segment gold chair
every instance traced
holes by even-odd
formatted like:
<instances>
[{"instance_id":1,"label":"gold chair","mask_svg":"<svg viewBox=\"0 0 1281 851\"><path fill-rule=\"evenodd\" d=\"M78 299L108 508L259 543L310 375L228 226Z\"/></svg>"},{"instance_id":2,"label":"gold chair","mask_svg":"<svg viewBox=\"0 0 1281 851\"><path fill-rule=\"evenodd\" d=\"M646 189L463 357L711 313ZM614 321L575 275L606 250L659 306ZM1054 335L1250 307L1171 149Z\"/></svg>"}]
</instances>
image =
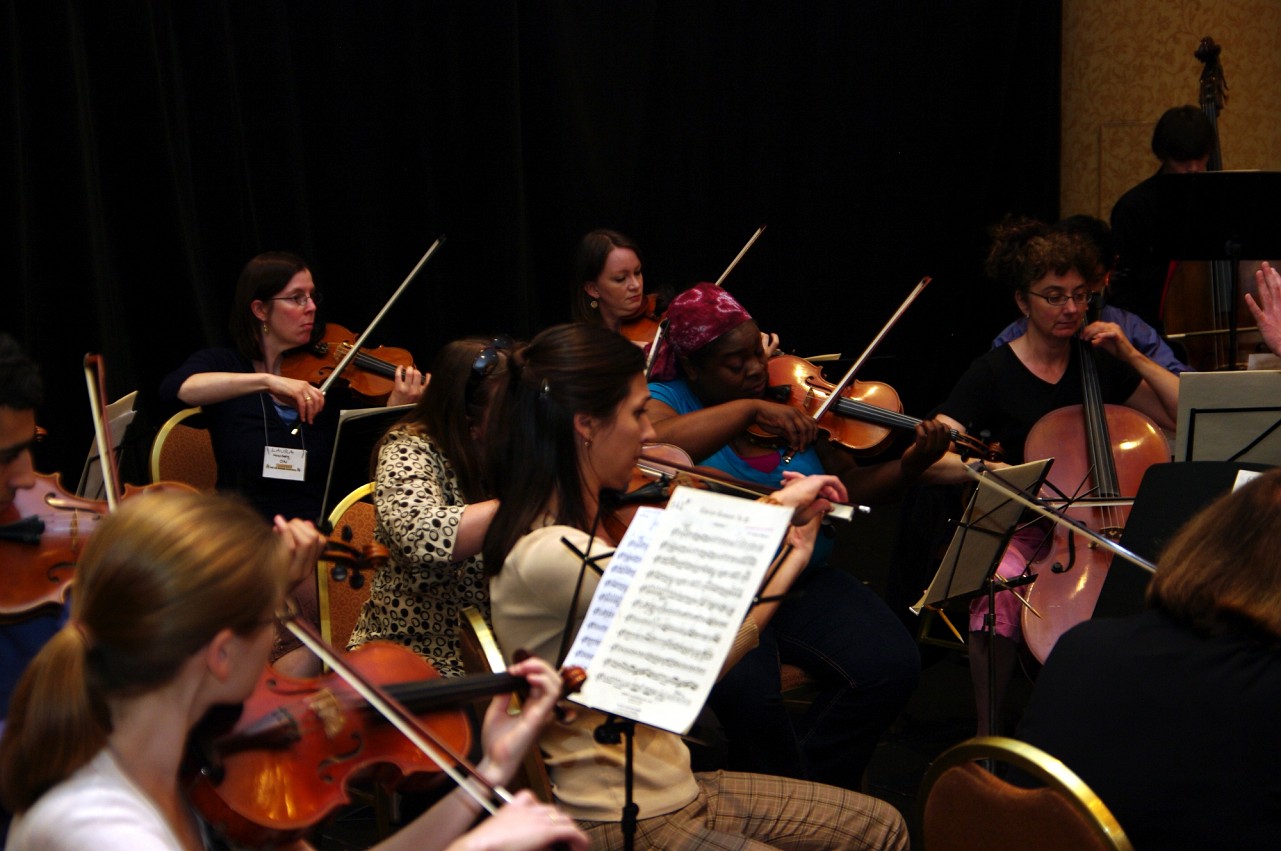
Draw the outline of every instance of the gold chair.
<instances>
[{"instance_id":1,"label":"gold chair","mask_svg":"<svg viewBox=\"0 0 1281 851\"><path fill-rule=\"evenodd\" d=\"M169 419L159 430L153 443L150 459L150 470L152 482L175 481L188 484L203 492L214 492L217 479L217 469L209 433L206 428L195 426L185 421L203 412L200 407L192 407L179 412Z\"/></svg>"},{"instance_id":2,"label":"gold chair","mask_svg":"<svg viewBox=\"0 0 1281 851\"><path fill-rule=\"evenodd\" d=\"M367 581L357 590L348 581L336 582L331 575L332 561L322 560L317 565L317 591L322 638L330 645L340 649L345 648L356 623L363 605L370 595L370 587ZM374 540L375 510L371 500L374 484L370 482L355 489L340 501L331 512L328 519L335 534L346 543L358 549Z\"/></svg>"},{"instance_id":3,"label":"gold chair","mask_svg":"<svg viewBox=\"0 0 1281 851\"><path fill-rule=\"evenodd\" d=\"M1102 801L1062 762L1030 744L1004 737L979 737L962 742L943 753L927 771L918 796L918 815L926 851L999 851L1032 848L1051 851L1133 851L1123 831ZM1046 785L1036 788L1024 788L1008 783L976 764L979 759L1013 766Z\"/></svg>"},{"instance_id":4,"label":"gold chair","mask_svg":"<svg viewBox=\"0 0 1281 851\"><path fill-rule=\"evenodd\" d=\"M469 674L482 674L506 670L506 665L492 632L479 611L473 607L463 609L460 633L460 656L465 671ZM540 751L534 746L525 756L522 770L518 772L511 785L512 791L529 788L539 800L549 804L553 801L551 784ZM489 702L487 698L478 708L481 714Z\"/></svg>"}]
</instances>

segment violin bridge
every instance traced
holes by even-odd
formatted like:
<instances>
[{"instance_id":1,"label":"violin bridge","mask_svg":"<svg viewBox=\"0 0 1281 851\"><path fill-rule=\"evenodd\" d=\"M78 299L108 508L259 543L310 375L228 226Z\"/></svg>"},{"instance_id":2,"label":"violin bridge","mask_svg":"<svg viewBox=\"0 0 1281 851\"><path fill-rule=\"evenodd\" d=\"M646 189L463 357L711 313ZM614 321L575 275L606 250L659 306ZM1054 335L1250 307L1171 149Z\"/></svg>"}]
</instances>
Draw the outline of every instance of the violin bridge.
<instances>
[{"instance_id":1,"label":"violin bridge","mask_svg":"<svg viewBox=\"0 0 1281 851\"><path fill-rule=\"evenodd\" d=\"M342 708L336 696L328 689L321 689L309 702L309 708L321 721L325 735L332 739L340 733L345 724Z\"/></svg>"}]
</instances>

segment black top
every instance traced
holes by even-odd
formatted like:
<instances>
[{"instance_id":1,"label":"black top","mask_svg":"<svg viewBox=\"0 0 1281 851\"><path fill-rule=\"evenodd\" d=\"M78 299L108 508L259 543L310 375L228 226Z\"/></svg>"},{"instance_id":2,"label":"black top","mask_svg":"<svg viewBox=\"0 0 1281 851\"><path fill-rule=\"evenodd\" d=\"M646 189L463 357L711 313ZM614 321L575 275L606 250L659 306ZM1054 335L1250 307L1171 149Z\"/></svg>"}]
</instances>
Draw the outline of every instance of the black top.
<instances>
[{"instance_id":1,"label":"black top","mask_svg":"<svg viewBox=\"0 0 1281 851\"><path fill-rule=\"evenodd\" d=\"M1064 634L1040 674L1017 736L1057 757L1079 775L1113 813L1136 849L1257 849L1275 847L1281 832L1281 727L1275 721L1281 701L1281 654L1276 647L1236 633L1203 639L1161 613L1150 611L1127 618L1089 620Z\"/></svg>"},{"instance_id":2,"label":"black top","mask_svg":"<svg viewBox=\"0 0 1281 851\"><path fill-rule=\"evenodd\" d=\"M283 420L270 394L263 392L249 394L202 407L211 436L218 470L217 488L221 491L233 491L242 495L268 519L279 513L288 518L298 517L314 521L318 520L335 437L339 411L350 406L347 392L336 384L327 395L325 407L314 424L302 424L297 436L290 433L297 423ZM254 365L232 349L216 348L195 352L182 367L163 379L160 389L161 400L179 406L178 390L187 378L196 374L210 372L251 373ZM307 449L306 476L303 482L263 478L262 473L264 449L268 442L273 446Z\"/></svg>"},{"instance_id":3,"label":"black top","mask_svg":"<svg viewBox=\"0 0 1281 851\"><path fill-rule=\"evenodd\" d=\"M1068 367L1057 385L1045 382L1025 367L1007 344L986 353L971 364L938 411L961 423L972 436L988 431L989 439L1001 442L1007 463L1022 464L1025 439L1033 425L1045 414L1062 407L1083 404L1083 395L1077 346L1073 346ZM1133 394L1142 380L1133 368L1102 351L1096 350L1100 386L1105 404L1121 404Z\"/></svg>"}]
</instances>

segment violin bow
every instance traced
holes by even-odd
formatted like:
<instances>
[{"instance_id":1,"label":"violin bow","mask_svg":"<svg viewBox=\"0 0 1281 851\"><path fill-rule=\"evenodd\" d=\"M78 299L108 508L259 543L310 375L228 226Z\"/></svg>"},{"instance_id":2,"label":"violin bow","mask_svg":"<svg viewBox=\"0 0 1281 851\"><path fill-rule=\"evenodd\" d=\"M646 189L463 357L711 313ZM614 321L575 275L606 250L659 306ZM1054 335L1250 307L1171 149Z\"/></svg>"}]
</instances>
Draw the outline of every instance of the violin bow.
<instances>
[{"instance_id":1,"label":"violin bow","mask_svg":"<svg viewBox=\"0 0 1281 851\"><path fill-rule=\"evenodd\" d=\"M358 337L338 364L319 387L319 391L323 396L341 375L350 363L359 353L365 341L424 266L446 240L442 233L432 244L401 284L388 299L374 318ZM291 433L296 434L299 426L295 426Z\"/></svg>"},{"instance_id":2,"label":"violin bow","mask_svg":"<svg viewBox=\"0 0 1281 851\"><path fill-rule=\"evenodd\" d=\"M755 232L715 282L715 286L721 287L725 279L731 274L734 269L763 233L767 226L763 223Z\"/></svg>"},{"instance_id":3,"label":"violin bow","mask_svg":"<svg viewBox=\"0 0 1281 851\"><path fill-rule=\"evenodd\" d=\"M292 611L280 615L281 622L294 635L411 742L438 765L442 771L492 816L500 806L494 802L511 803L513 796L504 787L490 782L465 758L457 754L426 727L398 701L388 695L384 689L367 681L343 661L316 632L310 624L296 617L296 613ZM488 797L476 788L477 784L488 792ZM458 770L456 765L463 766L467 773Z\"/></svg>"},{"instance_id":4,"label":"violin bow","mask_svg":"<svg viewBox=\"0 0 1281 851\"><path fill-rule=\"evenodd\" d=\"M982 474L968 464L963 466L971 478L994 488L1003 495L1072 532L1078 534L1118 555L1150 573L1156 573L1156 565L1109 539L1030 499L1019 489L1006 482L995 470L984 470Z\"/></svg>"},{"instance_id":5,"label":"violin bow","mask_svg":"<svg viewBox=\"0 0 1281 851\"><path fill-rule=\"evenodd\" d=\"M860 356L856 360L824 401L812 416L815 421L820 420L837 400L843 389L851 383L865 362L920 294L933 279L929 276L925 276L917 284Z\"/></svg>"},{"instance_id":6,"label":"violin bow","mask_svg":"<svg viewBox=\"0 0 1281 851\"><path fill-rule=\"evenodd\" d=\"M741 260L763 233L767 226L763 223L754 233L714 283L716 287L721 287L724 281L732 272ZM650 380L657 353L667 330L667 320L665 316L660 323L648 351L646 360L644 373L646 380Z\"/></svg>"}]
</instances>

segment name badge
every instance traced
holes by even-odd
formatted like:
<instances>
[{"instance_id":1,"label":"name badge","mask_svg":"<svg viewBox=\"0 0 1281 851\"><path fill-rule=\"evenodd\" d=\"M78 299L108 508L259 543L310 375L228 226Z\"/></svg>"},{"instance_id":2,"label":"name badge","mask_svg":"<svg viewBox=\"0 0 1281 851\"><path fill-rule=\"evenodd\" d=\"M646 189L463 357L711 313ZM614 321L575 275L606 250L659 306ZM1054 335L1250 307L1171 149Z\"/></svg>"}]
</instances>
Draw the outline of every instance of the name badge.
<instances>
[{"instance_id":1,"label":"name badge","mask_svg":"<svg viewBox=\"0 0 1281 851\"><path fill-rule=\"evenodd\" d=\"M264 448L263 471L263 478L303 481L305 477L307 451L303 449L269 446Z\"/></svg>"}]
</instances>

